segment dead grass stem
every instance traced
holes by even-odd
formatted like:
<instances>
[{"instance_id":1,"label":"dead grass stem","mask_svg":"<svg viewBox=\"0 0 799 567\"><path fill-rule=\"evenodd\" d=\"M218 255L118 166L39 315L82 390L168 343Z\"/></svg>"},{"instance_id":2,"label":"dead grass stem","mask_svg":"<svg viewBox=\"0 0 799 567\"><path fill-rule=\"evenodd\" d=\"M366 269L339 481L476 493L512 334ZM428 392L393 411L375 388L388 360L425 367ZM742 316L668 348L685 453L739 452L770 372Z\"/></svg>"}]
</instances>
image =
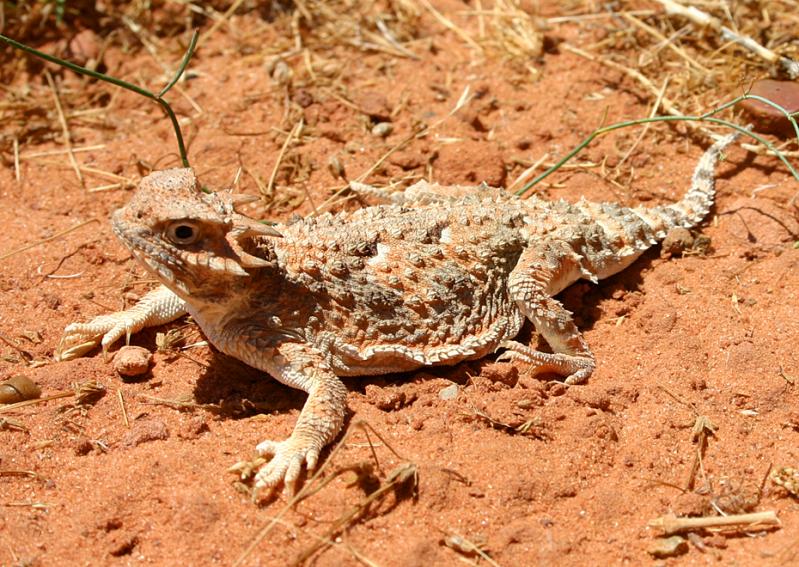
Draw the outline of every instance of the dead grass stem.
<instances>
[{"instance_id":1,"label":"dead grass stem","mask_svg":"<svg viewBox=\"0 0 799 567\"><path fill-rule=\"evenodd\" d=\"M49 237L30 244L24 245L18 248L0 255L0 261L4 260L17 254L41 245L58 239L91 223L100 222L98 219L90 219L62 231L61 231Z\"/></svg>"},{"instance_id":2,"label":"dead grass stem","mask_svg":"<svg viewBox=\"0 0 799 567\"><path fill-rule=\"evenodd\" d=\"M45 69L44 74L52 93L60 124L64 138L64 142L69 160L79 182L81 187L85 188L85 182L74 154L72 150L72 145L71 136L66 118L64 114L57 88L49 70Z\"/></svg>"}]
</instances>

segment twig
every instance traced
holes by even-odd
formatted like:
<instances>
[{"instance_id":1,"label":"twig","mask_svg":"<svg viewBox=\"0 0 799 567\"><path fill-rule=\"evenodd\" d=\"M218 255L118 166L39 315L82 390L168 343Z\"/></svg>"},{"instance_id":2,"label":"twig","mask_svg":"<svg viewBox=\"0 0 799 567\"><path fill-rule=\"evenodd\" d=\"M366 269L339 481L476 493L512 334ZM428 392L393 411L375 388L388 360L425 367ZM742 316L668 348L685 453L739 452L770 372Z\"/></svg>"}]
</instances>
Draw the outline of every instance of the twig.
<instances>
[{"instance_id":1,"label":"twig","mask_svg":"<svg viewBox=\"0 0 799 567\"><path fill-rule=\"evenodd\" d=\"M264 525L234 563L233 567L239 567L266 537L273 527L278 524L285 513L300 501L315 493L319 488L313 485L332 464L336 455L346 444L349 438L356 429L361 428L365 429L368 427L389 449L399 460L406 461L385 440L371 425L364 421L359 421L352 425L342 439L334 448L321 467L308 480L300 491L292 497L280 511Z\"/></svg>"},{"instance_id":2,"label":"twig","mask_svg":"<svg viewBox=\"0 0 799 567\"><path fill-rule=\"evenodd\" d=\"M232 14L240 7L244 0L236 0L220 18L215 21L211 28L198 39L197 45L199 46L215 33L224 24L225 24Z\"/></svg>"},{"instance_id":3,"label":"twig","mask_svg":"<svg viewBox=\"0 0 799 567\"><path fill-rule=\"evenodd\" d=\"M304 118L300 118L298 122L294 126L287 136L281 148L269 179L264 197L273 193L276 179L278 171L289 145L294 138L300 134L304 125ZM306 189L306 195L315 213L316 213L316 208Z\"/></svg>"},{"instance_id":4,"label":"twig","mask_svg":"<svg viewBox=\"0 0 799 567\"><path fill-rule=\"evenodd\" d=\"M117 395L123 419L125 426L129 428L130 424L127 413L125 403L121 389L117 389Z\"/></svg>"},{"instance_id":5,"label":"twig","mask_svg":"<svg viewBox=\"0 0 799 567\"><path fill-rule=\"evenodd\" d=\"M799 78L799 63L787 57L780 55L761 45L751 37L742 35L723 25L720 20L692 6L684 6L671 0L657 0L665 9L667 14L682 16L697 24L710 27L719 33L724 40L736 43L768 62L772 64L778 64L784 71L789 78L793 80Z\"/></svg>"},{"instance_id":6,"label":"twig","mask_svg":"<svg viewBox=\"0 0 799 567\"><path fill-rule=\"evenodd\" d=\"M54 81L49 70L45 69L44 73L48 83L52 91L56 109L63 134L66 148L69 159L81 186L85 188L85 182L76 159L72 150L71 136Z\"/></svg>"},{"instance_id":7,"label":"twig","mask_svg":"<svg viewBox=\"0 0 799 567\"><path fill-rule=\"evenodd\" d=\"M476 42L464 31L447 18L432 6L428 0L416 0L421 4L443 25L455 33L471 47L482 53L483 50L481 46Z\"/></svg>"},{"instance_id":8,"label":"twig","mask_svg":"<svg viewBox=\"0 0 799 567\"><path fill-rule=\"evenodd\" d=\"M99 219L91 219L59 232L51 236L40 241L28 244L4 254L0 255L0 261L4 260L12 256L22 252L57 239L67 234L94 222L99 222Z\"/></svg>"},{"instance_id":9,"label":"twig","mask_svg":"<svg viewBox=\"0 0 799 567\"><path fill-rule=\"evenodd\" d=\"M27 400L11 404L0 406L0 413L4 413L10 411L33 405L67 397L71 397L76 395L76 391L66 391L55 394L35 399Z\"/></svg>"},{"instance_id":10,"label":"twig","mask_svg":"<svg viewBox=\"0 0 799 567\"><path fill-rule=\"evenodd\" d=\"M684 530L692 530L710 528L718 528L743 525L750 528L773 526L779 526L780 522L774 511L766 511L762 512L723 516L701 517L678 517L671 514L649 521L647 526L661 529L667 534L673 533Z\"/></svg>"},{"instance_id":11,"label":"twig","mask_svg":"<svg viewBox=\"0 0 799 567\"><path fill-rule=\"evenodd\" d=\"M14 135L13 142L14 163L15 171L15 179L18 184L21 180L20 168L20 164L19 143L18 138Z\"/></svg>"},{"instance_id":12,"label":"twig","mask_svg":"<svg viewBox=\"0 0 799 567\"><path fill-rule=\"evenodd\" d=\"M18 158L22 161L43 157L47 157L56 155L60 155L68 151L63 149L59 149L57 150L51 150L21 154ZM86 146L72 149L73 153L88 152L104 149L107 146L104 144L97 144L99 145Z\"/></svg>"},{"instance_id":13,"label":"twig","mask_svg":"<svg viewBox=\"0 0 799 567\"><path fill-rule=\"evenodd\" d=\"M672 50L676 54L698 70L707 75L712 75L712 71L704 66L695 59L690 56L684 49L674 43L674 36L670 37L664 36L660 31L628 13L623 13L622 17L640 29L648 33L657 39L665 46Z\"/></svg>"}]
</instances>

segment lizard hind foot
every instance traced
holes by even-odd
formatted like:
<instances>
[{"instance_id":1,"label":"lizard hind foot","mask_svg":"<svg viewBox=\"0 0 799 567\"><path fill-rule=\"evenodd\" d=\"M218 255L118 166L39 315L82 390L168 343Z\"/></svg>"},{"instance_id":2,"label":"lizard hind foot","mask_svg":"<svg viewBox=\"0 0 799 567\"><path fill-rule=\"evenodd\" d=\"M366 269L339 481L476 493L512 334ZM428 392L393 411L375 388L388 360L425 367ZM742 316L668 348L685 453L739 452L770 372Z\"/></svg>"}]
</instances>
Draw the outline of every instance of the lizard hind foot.
<instances>
[{"instance_id":1,"label":"lizard hind foot","mask_svg":"<svg viewBox=\"0 0 799 567\"><path fill-rule=\"evenodd\" d=\"M506 350L498 356L497 361L519 361L533 366L533 373L551 372L559 374L565 377L565 384L570 385L581 384L587 381L595 369L595 362L592 356L579 356L560 353L546 353L539 351L515 341L504 341L499 345Z\"/></svg>"},{"instance_id":2,"label":"lizard hind foot","mask_svg":"<svg viewBox=\"0 0 799 567\"><path fill-rule=\"evenodd\" d=\"M271 492L275 490L280 483L284 482L286 493L290 496L294 495L299 481L303 466L309 471L315 470L321 449L314 444L293 435L289 439L279 442L268 440L262 442L256 446L257 453L262 456L272 456L271 460L260 469L255 478L255 488L256 492L266 489Z\"/></svg>"}]
</instances>

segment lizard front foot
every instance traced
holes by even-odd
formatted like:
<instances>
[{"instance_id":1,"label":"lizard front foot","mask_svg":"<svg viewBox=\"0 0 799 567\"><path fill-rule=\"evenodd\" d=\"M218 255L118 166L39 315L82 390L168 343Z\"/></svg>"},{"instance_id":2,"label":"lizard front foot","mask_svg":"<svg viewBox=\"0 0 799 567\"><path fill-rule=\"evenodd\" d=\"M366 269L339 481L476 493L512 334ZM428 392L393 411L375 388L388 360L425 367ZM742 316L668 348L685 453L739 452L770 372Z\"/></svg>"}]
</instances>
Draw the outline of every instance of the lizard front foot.
<instances>
[{"instance_id":1,"label":"lizard front foot","mask_svg":"<svg viewBox=\"0 0 799 567\"><path fill-rule=\"evenodd\" d=\"M308 471L314 470L318 461L321 447L312 440L302 438L295 433L289 438L280 442L268 440L257 445L256 450L260 456L272 456L271 460L260 469L255 478L255 488L256 492L263 489L273 490L283 481L288 496L293 496L304 463Z\"/></svg>"},{"instance_id":2,"label":"lizard front foot","mask_svg":"<svg viewBox=\"0 0 799 567\"><path fill-rule=\"evenodd\" d=\"M128 339L134 333L146 327L161 325L171 321L185 314L185 302L163 285L147 294L130 309L96 317L88 323L72 323L66 327L54 355L56 361L70 360L82 356L100 344L104 353L114 343L124 335Z\"/></svg>"},{"instance_id":3,"label":"lizard front foot","mask_svg":"<svg viewBox=\"0 0 799 567\"><path fill-rule=\"evenodd\" d=\"M571 385L584 383L588 379L595 369L595 363L593 358L558 353L552 354L538 351L515 341L503 341L499 347L507 349L498 356L497 361L520 361L532 365L534 373L547 372L553 372L565 376L565 384Z\"/></svg>"}]
</instances>

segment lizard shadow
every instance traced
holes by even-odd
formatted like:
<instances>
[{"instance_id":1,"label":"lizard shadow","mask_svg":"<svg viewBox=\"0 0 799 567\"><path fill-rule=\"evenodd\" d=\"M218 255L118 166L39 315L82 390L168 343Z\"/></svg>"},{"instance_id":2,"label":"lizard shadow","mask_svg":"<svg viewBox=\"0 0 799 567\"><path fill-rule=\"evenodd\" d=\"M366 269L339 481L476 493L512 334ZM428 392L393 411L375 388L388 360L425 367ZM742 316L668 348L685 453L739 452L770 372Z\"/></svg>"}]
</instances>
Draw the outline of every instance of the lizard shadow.
<instances>
[{"instance_id":1,"label":"lizard shadow","mask_svg":"<svg viewBox=\"0 0 799 567\"><path fill-rule=\"evenodd\" d=\"M285 413L295 410L301 410L307 397L306 393L284 385L272 378L266 373L248 365L211 347L211 358L208 364L198 376L195 383L194 396L197 403L218 404L222 416L236 419L248 417L256 413Z\"/></svg>"}]
</instances>

